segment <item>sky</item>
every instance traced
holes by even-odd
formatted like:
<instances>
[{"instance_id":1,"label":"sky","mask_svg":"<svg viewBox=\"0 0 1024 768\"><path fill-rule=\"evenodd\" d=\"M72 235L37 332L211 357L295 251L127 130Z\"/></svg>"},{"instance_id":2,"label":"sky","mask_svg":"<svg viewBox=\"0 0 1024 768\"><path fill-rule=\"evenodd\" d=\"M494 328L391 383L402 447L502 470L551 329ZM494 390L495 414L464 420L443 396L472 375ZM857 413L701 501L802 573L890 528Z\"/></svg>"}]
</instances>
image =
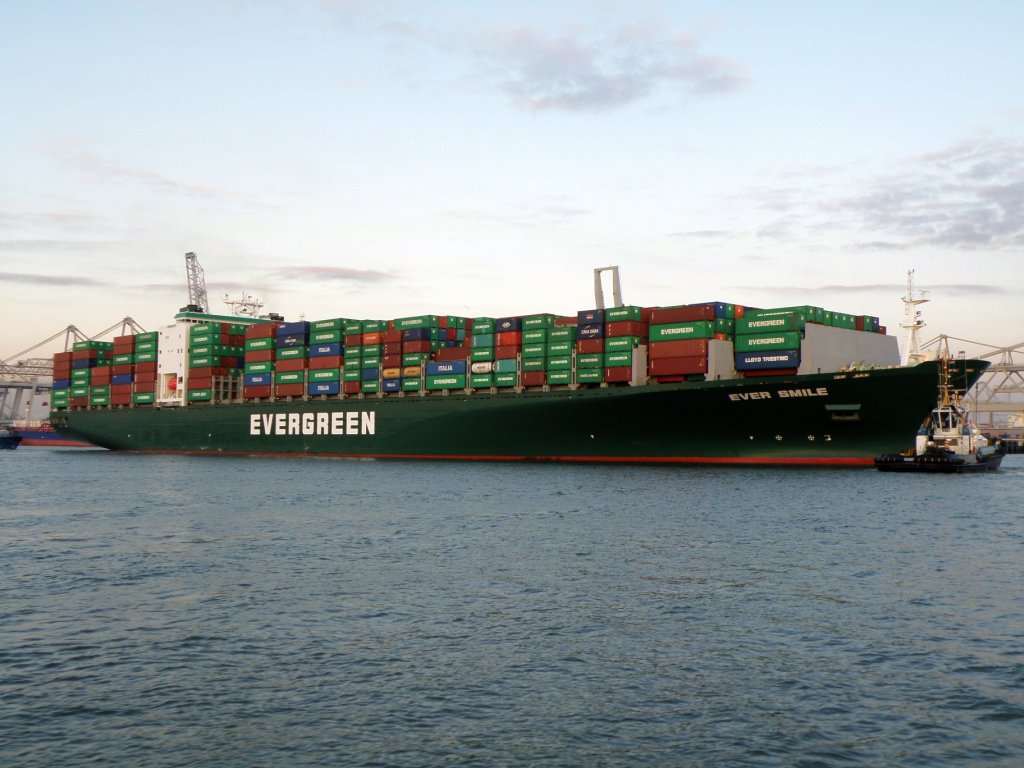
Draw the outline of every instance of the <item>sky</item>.
<instances>
[{"instance_id":1,"label":"sky","mask_svg":"<svg viewBox=\"0 0 1024 768\"><path fill-rule=\"evenodd\" d=\"M423 314L501 317L546 312L569 314L594 307L594 268L618 265L625 304L648 306L720 301L763 307L809 304L841 312L878 315L891 334L901 334L908 270L928 296L922 342L942 334L999 347L1024 341L1024 4L1015 0L825 3L814 0L418 2L395 0L97 0L91 3L0 0L0 283L5 309L0 360L58 352L69 324L92 336L128 317L149 331L168 323L189 298L184 253L195 252L203 268L212 312L227 313L222 297L254 296L287 319L386 319Z\"/></svg>"}]
</instances>

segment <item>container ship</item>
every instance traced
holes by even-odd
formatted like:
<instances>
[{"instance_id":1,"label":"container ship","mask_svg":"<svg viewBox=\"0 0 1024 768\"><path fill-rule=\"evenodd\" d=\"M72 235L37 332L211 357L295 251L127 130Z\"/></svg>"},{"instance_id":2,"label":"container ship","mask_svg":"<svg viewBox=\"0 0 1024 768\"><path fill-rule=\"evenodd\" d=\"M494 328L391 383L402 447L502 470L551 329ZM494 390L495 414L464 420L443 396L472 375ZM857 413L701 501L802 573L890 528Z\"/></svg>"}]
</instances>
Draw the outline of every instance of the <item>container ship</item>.
<instances>
[{"instance_id":1,"label":"container ship","mask_svg":"<svg viewBox=\"0 0 1024 768\"><path fill-rule=\"evenodd\" d=\"M62 436L117 451L403 459L872 466L874 457L912 448L917 430L937 402L940 365L935 361L900 367L898 343L873 316L845 314L813 306L757 308L716 301L663 307L621 306L583 310L571 316L546 313L508 317L412 316L386 320L330 319L286 323L281 317L216 316L186 306L166 328L104 341L85 341L55 356L51 420ZM988 362L959 359L953 369L965 388L975 384Z\"/></svg>"}]
</instances>

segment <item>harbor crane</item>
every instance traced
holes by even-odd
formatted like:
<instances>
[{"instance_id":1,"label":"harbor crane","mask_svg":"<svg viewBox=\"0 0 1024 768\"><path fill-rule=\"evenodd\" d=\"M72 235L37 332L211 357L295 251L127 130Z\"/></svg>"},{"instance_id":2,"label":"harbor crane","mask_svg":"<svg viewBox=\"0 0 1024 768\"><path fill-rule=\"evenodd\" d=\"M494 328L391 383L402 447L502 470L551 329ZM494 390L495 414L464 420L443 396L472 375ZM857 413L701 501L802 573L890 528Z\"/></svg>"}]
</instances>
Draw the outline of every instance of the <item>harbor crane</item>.
<instances>
[{"instance_id":1,"label":"harbor crane","mask_svg":"<svg viewBox=\"0 0 1024 768\"><path fill-rule=\"evenodd\" d=\"M209 310L208 297L206 287L204 270L199 263L197 255L193 252L187 252L185 256L186 268L189 296L189 303L182 311L205 313Z\"/></svg>"}]
</instances>

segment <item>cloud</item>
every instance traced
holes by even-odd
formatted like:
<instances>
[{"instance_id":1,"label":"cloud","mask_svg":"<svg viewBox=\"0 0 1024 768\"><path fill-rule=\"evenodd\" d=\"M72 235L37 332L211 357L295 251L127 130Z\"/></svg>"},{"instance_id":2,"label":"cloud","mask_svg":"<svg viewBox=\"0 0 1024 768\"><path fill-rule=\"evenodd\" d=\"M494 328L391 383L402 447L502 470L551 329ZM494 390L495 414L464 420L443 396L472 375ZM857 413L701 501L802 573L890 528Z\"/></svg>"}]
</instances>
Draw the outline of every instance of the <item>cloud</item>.
<instances>
[{"instance_id":1,"label":"cloud","mask_svg":"<svg viewBox=\"0 0 1024 768\"><path fill-rule=\"evenodd\" d=\"M757 232L759 237L791 240L813 234L841 235L847 239L846 249L870 251L903 250L926 247L963 251L986 250L1018 250L1024 247L1024 143L986 139L977 139L901 159L874 175L844 176L838 168L835 175L816 183L810 178L804 185L763 188L753 193L754 206L775 216L760 223Z\"/></svg>"},{"instance_id":2,"label":"cloud","mask_svg":"<svg viewBox=\"0 0 1024 768\"><path fill-rule=\"evenodd\" d=\"M249 195L208 184L189 181L166 176L151 169L116 163L103 158L97 153L81 146L76 141L66 141L49 147L48 153L78 171L106 183L125 183L141 185L159 192L173 193L201 199L229 202L255 208L270 208L274 207Z\"/></svg>"},{"instance_id":3,"label":"cloud","mask_svg":"<svg viewBox=\"0 0 1024 768\"><path fill-rule=\"evenodd\" d=\"M283 267L274 271L273 275L277 278L287 280L291 279L336 282L359 282L370 283L386 281L394 279L392 274L375 270L363 270L341 267L310 265L312 266L297 266Z\"/></svg>"},{"instance_id":4,"label":"cloud","mask_svg":"<svg viewBox=\"0 0 1024 768\"><path fill-rule=\"evenodd\" d=\"M732 237L737 235L737 233L729 230L692 230L690 231L683 231L671 233L667 236L675 238L712 239L719 239Z\"/></svg>"},{"instance_id":5,"label":"cloud","mask_svg":"<svg viewBox=\"0 0 1024 768\"><path fill-rule=\"evenodd\" d=\"M86 240L64 239L11 239L7 240L0 240L0 251L27 252L47 251L49 252L57 250L68 251L89 251L104 250L124 246L121 242Z\"/></svg>"},{"instance_id":6,"label":"cloud","mask_svg":"<svg viewBox=\"0 0 1024 768\"><path fill-rule=\"evenodd\" d=\"M687 37L668 37L656 25L637 25L622 28L608 35L559 34L532 27L493 27L466 35L461 44L479 67L484 81L510 98L514 106L527 111L560 110L574 112L594 112L611 110L646 99L664 90L680 95L726 93L745 87L750 81L736 61L699 54L697 42Z\"/></svg>"},{"instance_id":7,"label":"cloud","mask_svg":"<svg viewBox=\"0 0 1024 768\"><path fill-rule=\"evenodd\" d=\"M762 293L790 295L794 294L817 295L845 293L859 293L868 294L887 293L906 294L906 284L889 283L891 284L828 284L811 287L805 286L768 286L764 285L750 286L738 286L737 290L757 291ZM946 284L930 286L925 292L935 292L951 296L996 296L1009 293L1008 289L997 285L975 284Z\"/></svg>"},{"instance_id":8,"label":"cloud","mask_svg":"<svg viewBox=\"0 0 1024 768\"><path fill-rule=\"evenodd\" d=\"M108 283L88 277L61 275L30 274L18 273L0 272L0 281L25 285L42 286L98 286L107 285Z\"/></svg>"}]
</instances>

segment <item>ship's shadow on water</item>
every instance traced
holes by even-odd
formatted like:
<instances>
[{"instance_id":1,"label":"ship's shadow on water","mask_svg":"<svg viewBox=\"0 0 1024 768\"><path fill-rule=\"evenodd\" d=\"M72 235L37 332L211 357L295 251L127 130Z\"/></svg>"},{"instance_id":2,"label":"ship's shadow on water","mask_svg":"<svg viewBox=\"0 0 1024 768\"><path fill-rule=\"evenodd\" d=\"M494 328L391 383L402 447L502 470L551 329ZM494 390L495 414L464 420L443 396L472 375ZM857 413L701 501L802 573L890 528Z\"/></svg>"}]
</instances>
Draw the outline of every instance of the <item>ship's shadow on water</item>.
<instances>
[{"instance_id":1,"label":"ship's shadow on water","mask_svg":"<svg viewBox=\"0 0 1024 768\"><path fill-rule=\"evenodd\" d=\"M3 578L0 582L0 765L428 766L443 765L918 766L1017 765L1024 748L1024 613L1020 607L1024 457L1008 456L999 472L975 476L899 476L864 470L408 462L165 456L44 449L3 456Z\"/></svg>"}]
</instances>

